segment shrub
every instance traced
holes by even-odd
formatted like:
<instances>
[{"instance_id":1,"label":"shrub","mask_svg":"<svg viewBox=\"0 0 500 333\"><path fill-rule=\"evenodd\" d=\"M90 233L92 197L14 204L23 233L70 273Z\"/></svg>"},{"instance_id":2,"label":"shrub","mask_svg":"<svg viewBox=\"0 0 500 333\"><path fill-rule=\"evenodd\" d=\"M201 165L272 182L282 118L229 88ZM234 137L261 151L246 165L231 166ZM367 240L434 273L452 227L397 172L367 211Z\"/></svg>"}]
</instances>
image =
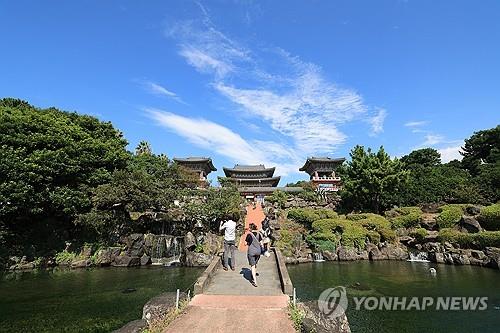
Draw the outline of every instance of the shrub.
<instances>
[{"instance_id":1,"label":"shrub","mask_svg":"<svg viewBox=\"0 0 500 333\"><path fill-rule=\"evenodd\" d=\"M381 239L381 235L376 231L372 230L368 230L367 233L368 238L370 242L376 245L377 245L380 243Z\"/></svg>"},{"instance_id":2,"label":"shrub","mask_svg":"<svg viewBox=\"0 0 500 333\"><path fill-rule=\"evenodd\" d=\"M295 208L288 211L287 217L309 228L310 228L315 221L323 219L329 219L338 217L337 213L332 210L326 209L299 208Z\"/></svg>"},{"instance_id":3,"label":"shrub","mask_svg":"<svg viewBox=\"0 0 500 333\"><path fill-rule=\"evenodd\" d=\"M440 229L445 228L450 228L457 224L460 220L464 212L464 205L445 205L440 208L441 212L436 219L436 221Z\"/></svg>"},{"instance_id":4,"label":"shrub","mask_svg":"<svg viewBox=\"0 0 500 333\"><path fill-rule=\"evenodd\" d=\"M402 228L400 227L408 228L417 227L422 220L422 210L418 207L402 207L400 208L396 208L386 212L385 214L390 220L391 224L393 228Z\"/></svg>"},{"instance_id":5,"label":"shrub","mask_svg":"<svg viewBox=\"0 0 500 333\"><path fill-rule=\"evenodd\" d=\"M418 228L414 230L409 234L413 237L419 242L422 242L427 234L427 230L423 228Z\"/></svg>"},{"instance_id":6,"label":"shrub","mask_svg":"<svg viewBox=\"0 0 500 333\"><path fill-rule=\"evenodd\" d=\"M299 197L304 200L310 202L318 202L320 201L320 197L318 196L317 192L309 190L305 190L299 193L298 192L298 197Z\"/></svg>"},{"instance_id":7,"label":"shrub","mask_svg":"<svg viewBox=\"0 0 500 333\"><path fill-rule=\"evenodd\" d=\"M366 243L366 239L368 232L366 229L359 225L350 224L343 231L341 239L341 243L343 246L363 249Z\"/></svg>"},{"instance_id":8,"label":"shrub","mask_svg":"<svg viewBox=\"0 0 500 333\"><path fill-rule=\"evenodd\" d=\"M289 220L285 220L281 225L279 232L279 237L276 243L276 247L282 251L285 256L291 256L304 245L304 236L307 237L307 232L304 227L297 223Z\"/></svg>"},{"instance_id":9,"label":"shrub","mask_svg":"<svg viewBox=\"0 0 500 333\"><path fill-rule=\"evenodd\" d=\"M364 213L362 214L350 214L346 216L347 219L359 224L366 228L367 230L376 231L381 237L378 238L378 240L394 242L396 238L396 234L391 228L391 223L387 219L380 215L371 213Z\"/></svg>"},{"instance_id":10,"label":"shrub","mask_svg":"<svg viewBox=\"0 0 500 333\"><path fill-rule=\"evenodd\" d=\"M76 255L75 253L64 250L64 251L57 253L55 257L55 260L58 265L64 264L68 265L75 260L77 256Z\"/></svg>"},{"instance_id":11,"label":"shrub","mask_svg":"<svg viewBox=\"0 0 500 333\"><path fill-rule=\"evenodd\" d=\"M277 203L280 208L283 208L286 203L288 198L288 194L282 191L278 191L280 190L276 191L275 191L270 195L265 198L268 201L274 204L275 203Z\"/></svg>"},{"instance_id":12,"label":"shrub","mask_svg":"<svg viewBox=\"0 0 500 333\"><path fill-rule=\"evenodd\" d=\"M479 220L482 227L488 230L500 230L500 204L495 204L485 207L483 207L480 212Z\"/></svg>"},{"instance_id":13,"label":"shrub","mask_svg":"<svg viewBox=\"0 0 500 333\"><path fill-rule=\"evenodd\" d=\"M316 233L318 234L309 235L307 238L307 242L315 249L321 251L326 251L335 252L336 248L337 239L334 233L332 238L331 235Z\"/></svg>"},{"instance_id":14,"label":"shrub","mask_svg":"<svg viewBox=\"0 0 500 333\"><path fill-rule=\"evenodd\" d=\"M500 247L500 231L484 231L477 233L463 233L453 229L445 228L439 231L439 240L442 242L449 242L453 244L457 245L462 248L472 248L483 249L486 247Z\"/></svg>"}]
</instances>

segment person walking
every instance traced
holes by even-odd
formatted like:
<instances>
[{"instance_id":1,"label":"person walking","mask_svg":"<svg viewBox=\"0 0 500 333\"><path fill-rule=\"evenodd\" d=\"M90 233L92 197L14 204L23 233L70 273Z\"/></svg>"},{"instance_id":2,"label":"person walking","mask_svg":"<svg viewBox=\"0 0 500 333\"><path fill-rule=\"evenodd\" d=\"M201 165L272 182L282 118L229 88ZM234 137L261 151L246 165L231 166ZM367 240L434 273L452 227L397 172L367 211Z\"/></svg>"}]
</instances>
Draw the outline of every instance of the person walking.
<instances>
[{"instance_id":1,"label":"person walking","mask_svg":"<svg viewBox=\"0 0 500 333\"><path fill-rule=\"evenodd\" d=\"M248 261L251 268L252 278L251 284L255 287L258 287L256 276L257 276L257 271L256 267L261 255L262 251L262 236L260 232L258 232L257 227L253 222L249 226L251 232L247 234L246 238L245 240L248 246L248 250L247 255Z\"/></svg>"},{"instance_id":2,"label":"person walking","mask_svg":"<svg viewBox=\"0 0 500 333\"><path fill-rule=\"evenodd\" d=\"M226 272L228 270L228 266L229 256L231 259L230 264L231 270L235 271L235 255L234 253L236 245L236 223L233 215L226 217L226 221L221 221L219 228L219 232L220 231L224 230L224 245L223 264L223 268Z\"/></svg>"}]
</instances>

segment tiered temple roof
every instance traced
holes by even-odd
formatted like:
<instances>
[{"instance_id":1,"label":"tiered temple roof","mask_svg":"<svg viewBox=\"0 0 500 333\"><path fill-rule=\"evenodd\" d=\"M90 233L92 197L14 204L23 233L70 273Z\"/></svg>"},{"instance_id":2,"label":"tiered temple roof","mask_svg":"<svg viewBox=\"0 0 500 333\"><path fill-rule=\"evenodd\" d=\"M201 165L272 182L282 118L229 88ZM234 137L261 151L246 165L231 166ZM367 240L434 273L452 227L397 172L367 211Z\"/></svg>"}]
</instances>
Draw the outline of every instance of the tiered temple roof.
<instances>
[{"instance_id":1,"label":"tiered temple roof","mask_svg":"<svg viewBox=\"0 0 500 333\"><path fill-rule=\"evenodd\" d=\"M267 168L263 165L241 165L237 164L232 168L228 168L224 167L223 169L226 177L222 178L229 180L235 183L239 187L276 187L280 180L279 176L274 177L275 167Z\"/></svg>"},{"instance_id":2,"label":"tiered temple roof","mask_svg":"<svg viewBox=\"0 0 500 333\"><path fill-rule=\"evenodd\" d=\"M345 160L345 158L316 157L308 157L304 165L298 171L304 171L310 175L311 179L318 177L326 176L329 177L334 176L334 173L338 166L340 166Z\"/></svg>"},{"instance_id":3,"label":"tiered temple roof","mask_svg":"<svg viewBox=\"0 0 500 333\"><path fill-rule=\"evenodd\" d=\"M205 180L209 173L213 171L217 171L212 162L211 158L205 157L189 157L185 158L173 158L174 162L185 168L197 173L200 175L200 180Z\"/></svg>"}]
</instances>

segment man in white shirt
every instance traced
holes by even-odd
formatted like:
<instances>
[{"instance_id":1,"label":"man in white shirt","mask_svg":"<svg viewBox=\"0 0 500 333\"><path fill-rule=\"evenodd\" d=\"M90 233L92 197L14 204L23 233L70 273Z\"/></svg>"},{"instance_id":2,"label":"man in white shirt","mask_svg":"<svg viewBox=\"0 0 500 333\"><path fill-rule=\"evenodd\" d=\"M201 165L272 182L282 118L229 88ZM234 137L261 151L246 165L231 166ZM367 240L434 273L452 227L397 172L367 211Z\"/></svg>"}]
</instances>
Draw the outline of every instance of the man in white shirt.
<instances>
[{"instance_id":1,"label":"man in white shirt","mask_svg":"<svg viewBox=\"0 0 500 333\"><path fill-rule=\"evenodd\" d=\"M228 262L229 256L231 259L231 270L235 271L235 258L234 253L236 245L235 241L236 239L236 222L233 220L234 216L228 216L226 221L221 221L219 229L220 231L225 230L224 238L224 242L223 269L227 271L228 269Z\"/></svg>"}]
</instances>

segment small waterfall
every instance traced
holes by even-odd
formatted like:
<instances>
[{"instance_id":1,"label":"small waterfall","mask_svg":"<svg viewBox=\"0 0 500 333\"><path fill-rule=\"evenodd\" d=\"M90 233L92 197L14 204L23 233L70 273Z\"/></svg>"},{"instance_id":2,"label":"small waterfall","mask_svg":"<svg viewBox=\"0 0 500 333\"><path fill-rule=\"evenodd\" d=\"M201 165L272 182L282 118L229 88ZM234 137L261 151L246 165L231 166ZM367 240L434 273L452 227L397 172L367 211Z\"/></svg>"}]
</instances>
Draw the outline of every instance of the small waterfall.
<instances>
[{"instance_id":1,"label":"small waterfall","mask_svg":"<svg viewBox=\"0 0 500 333\"><path fill-rule=\"evenodd\" d=\"M323 256L321 252L319 252L311 254L313 255L313 261L316 262L323 262L326 260L323 257Z\"/></svg>"},{"instance_id":2,"label":"small waterfall","mask_svg":"<svg viewBox=\"0 0 500 333\"><path fill-rule=\"evenodd\" d=\"M153 253L152 260L153 265L159 265L168 266L175 265L179 264L182 254L182 243L178 240L183 237L177 237L170 235L157 235L156 245L152 252Z\"/></svg>"},{"instance_id":3,"label":"small waterfall","mask_svg":"<svg viewBox=\"0 0 500 333\"><path fill-rule=\"evenodd\" d=\"M431 262L428 260L428 256L427 252L410 252L409 255L409 259L406 261L415 262Z\"/></svg>"}]
</instances>

